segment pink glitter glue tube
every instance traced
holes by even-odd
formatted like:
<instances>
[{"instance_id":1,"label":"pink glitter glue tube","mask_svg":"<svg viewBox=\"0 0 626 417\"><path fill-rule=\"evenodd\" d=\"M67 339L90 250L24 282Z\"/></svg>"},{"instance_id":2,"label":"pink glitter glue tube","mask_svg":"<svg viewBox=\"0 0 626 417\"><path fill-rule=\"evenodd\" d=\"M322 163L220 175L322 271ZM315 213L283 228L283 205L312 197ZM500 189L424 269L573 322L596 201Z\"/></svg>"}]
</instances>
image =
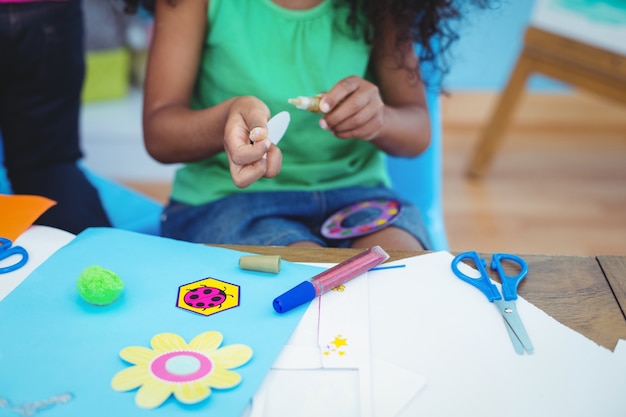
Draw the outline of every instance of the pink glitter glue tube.
<instances>
[{"instance_id":1,"label":"pink glitter glue tube","mask_svg":"<svg viewBox=\"0 0 626 417\"><path fill-rule=\"evenodd\" d=\"M375 246L367 250L332 267L308 280L301 283L273 300L273 308L279 313L283 313L303 304L360 275L388 259L389 255L379 246Z\"/></svg>"}]
</instances>

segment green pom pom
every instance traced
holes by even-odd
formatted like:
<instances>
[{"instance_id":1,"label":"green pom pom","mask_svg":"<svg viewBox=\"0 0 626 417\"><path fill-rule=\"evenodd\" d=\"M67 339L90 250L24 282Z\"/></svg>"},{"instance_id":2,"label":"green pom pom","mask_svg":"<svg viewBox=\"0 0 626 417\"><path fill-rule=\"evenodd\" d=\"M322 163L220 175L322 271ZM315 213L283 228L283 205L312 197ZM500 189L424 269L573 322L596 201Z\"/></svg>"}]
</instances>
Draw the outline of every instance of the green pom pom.
<instances>
[{"instance_id":1,"label":"green pom pom","mask_svg":"<svg viewBox=\"0 0 626 417\"><path fill-rule=\"evenodd\" d=\"M80 296L88 303L101 306L110 304L116 300L120 295L123 289L124 285L119 275L107 269L97 266L90 266L83 270L79 276L77 282L77 289Z\"/></svg>"}]
</instances>

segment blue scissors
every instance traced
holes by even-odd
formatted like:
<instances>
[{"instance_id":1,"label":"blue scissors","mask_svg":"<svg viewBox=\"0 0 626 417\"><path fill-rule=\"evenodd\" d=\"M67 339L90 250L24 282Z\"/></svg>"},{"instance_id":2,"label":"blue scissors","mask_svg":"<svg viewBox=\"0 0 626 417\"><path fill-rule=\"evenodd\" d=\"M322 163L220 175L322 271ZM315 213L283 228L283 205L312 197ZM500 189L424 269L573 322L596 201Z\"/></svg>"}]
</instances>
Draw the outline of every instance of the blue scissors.
<instances>
[{"instance_id":1,"label":"blue scissors","mask_svg":"<svg viewBox=\"0 0 626 417\"><path fill-rule=\"evenodd\" d=\"M486 270L486 263L474 250L457 255L453 260L451 266L454 273L457 277L477 288L487 297L489 301L494 303L504 318L505 324L516 353L521 354L533 352L533 347L516 308L517 290L519 283L527 276L528 268L527 263L521 258L513 254L493 253L490 269L496 270L500 278L502 286L502 294L491 281ZM464 260L471 260L479 271L481 276L477 278L467 276L458 269L458 263ZM501 261L508 261L516 263L521 269L518 275L510 276L505 273Z\"/></svg>"},{"instance_id":2,"label":"blue scissors","mask_svg":"<svg viewBox=\"0 0 626 417\"><path fill-rule=\"evenodd\" d=\"M0 237L0 262L10 257L14 256L18 256L20 259L15 263L11 265L3 267L0 267L0 274L7 273L11 272L20 268L25 265L28 260L28 253L23 247L19 246L12 246L12 241L4 237Z\"/></svg>"}]
</instances>

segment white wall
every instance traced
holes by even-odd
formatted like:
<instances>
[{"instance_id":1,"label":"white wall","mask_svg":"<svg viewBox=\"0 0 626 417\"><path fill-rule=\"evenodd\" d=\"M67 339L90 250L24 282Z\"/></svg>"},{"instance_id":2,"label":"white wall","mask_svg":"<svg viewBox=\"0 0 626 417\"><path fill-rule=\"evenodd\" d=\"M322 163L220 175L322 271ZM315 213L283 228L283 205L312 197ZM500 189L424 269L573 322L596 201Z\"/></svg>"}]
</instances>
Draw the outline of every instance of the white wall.
<instances>
[{"instance_id":1,"label":"white wall","mask_svg":"<svg viewBox=\"0 0 626 417\"><path fill-rule=\"evenodd\" d=\"M130 94L123 99L89 103L84 105L81 114L81 126L83 150L85 154L84 164L95 172L113 179L146 182L170 182L176 166L160 164L152 159L147 153L143 144L141 122L141 108L142 104L141 91L137 90L131 90Z\"/></svg>"},{"instance_id":2,"label":"white wall","mask_svg":"<svg viewBox=\"0 0 626 417\"><path fill-rule=\"evenodd\" d=\"M492 0L492 9L477 10L470 14L468 19L461 22L458 29L460 38L451 48L452 58L451 71L443 82L450 91L491 91L503 89L514 66L522 47L524 33L533 13L535 0ZM529 81L528 88L534 91L563 91L566 87L562 84L541 76L533 76Z\"/></svg>"}]
</instances>

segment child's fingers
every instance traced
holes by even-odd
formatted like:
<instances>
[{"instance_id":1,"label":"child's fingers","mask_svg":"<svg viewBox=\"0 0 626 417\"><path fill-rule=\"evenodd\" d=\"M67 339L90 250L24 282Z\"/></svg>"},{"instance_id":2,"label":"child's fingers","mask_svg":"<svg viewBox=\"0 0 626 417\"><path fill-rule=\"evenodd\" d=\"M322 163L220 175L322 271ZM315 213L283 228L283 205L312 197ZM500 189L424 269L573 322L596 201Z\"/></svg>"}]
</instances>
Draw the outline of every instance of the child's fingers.
<instances>
[{"instance_id":1,"label":"child's fingers","mask_svg":"<svg viewBox=\"0 0 626 417\"><path fill-rule=\"evenodd\" d=\"M334 110L335 107L353 93L359 88L360 81L359 77L351 76L341 80L334 85L331 90L324 94L320 102L320 110L324 113L328 113Z\"/></svg>"},{"instance_id":2,"label":"child's fingers","mask_svg":"<svg viewBox=\"0 0 626 417\"><path fill-rule=\"evenodd\" d=\"M335 87L343 91L353 91L343 101L340 106L324 116L320 121L320 126L325 129L330 130L336 136L340 138L347 138L358 137L362 139L369 140L378 132L383 122L384 103L380 95L378 88L373 84L358 77L349 77L339 82Z\"/></svg>"},{"instance_id":3,"label":"child's fingers","mask_svg":"<svg viewBox=\"0 0 626 417\"><path fill-rule=\"evenodd\" d=\"M265 159L261 158L261 159L251 164L241 166L233 164L230 165L231 176L235 185L240 188L244 188L247 187L263 176L266 170L266 166L267 164Z\"/></svg>"},{"instance_id":4,"label":"child's fingers","mask_svg":"<svg viewBox=\"0 0 626 417\"><path fill-rule=\"evenodd\" d=\"M249 140L252 142L257 142L262 140L266 138L267 136L267 128L258 126L251 129L249 135Z\"/></svg>"},{"instance_id":5,"label":"child's fingers","mask_svg":"<svg viewBox=\"0 0 626 417\"><path fill-rule=\"evenodd\" d=\"M270 144L270 150L259 159L257 159L250 163L241 165L234 163L231 159L230 164L231 177L236 186L240 188L244 188L250 185L262 177L271 178L279 174L282 163L282 154L279 148ZM250 146L258 146L258 143Z\"/></svg>"},{"instance_id":6,"label":"child's fingers","mask_svg":"<svg viewBox=\"0 0 626 417\"><path fill-rule=\"evenodd\" d=\"M269 119L269 110L265 104L257 98L245 96L235 99L229 110L228 116L225 128L225 140L234 143L248 143L251 141L255 142L263 140L267 135L267 122Z\"/></svg>"},{"instance_id":7,"label":"child's fingers","mask_svg":"<svg viewBox=\"0 0 626 417\"><path fill-rule=\"evenodd\" d=\"M265 108L258 108L256 107L251 109L242 115L242 119L245 124L249 132L248 137L250 141L255 142L261 141L267 137L268 132L267 123L269 119L269 111Z\"/></svg>"},{"instance_id":8,"label":"child's fingers","mask_svg":"<svg viewBox=\"0 0 626 417\"><path fill-rule=\"evenodd\" d=\"M271 146L267 154L266 165L266 169L264 177L268 178L272 178L279 174L282 164L282 153L277 146Z\"/></svg>"},{"instance_id":9,"label":"child's fingers","mask_svg":"<svg viewBox=\"0 0 626 417\"><path fill-rule=\"evenodd\" d=\"M247 143L238 145L233 149L227 149L227 152L231 161L235 164L241 166L250 164L262 158L268 151L272 145L271 141L268 139L264 139L258 142L254 142L248 141Z\"/></svg>"}]
</instances>

